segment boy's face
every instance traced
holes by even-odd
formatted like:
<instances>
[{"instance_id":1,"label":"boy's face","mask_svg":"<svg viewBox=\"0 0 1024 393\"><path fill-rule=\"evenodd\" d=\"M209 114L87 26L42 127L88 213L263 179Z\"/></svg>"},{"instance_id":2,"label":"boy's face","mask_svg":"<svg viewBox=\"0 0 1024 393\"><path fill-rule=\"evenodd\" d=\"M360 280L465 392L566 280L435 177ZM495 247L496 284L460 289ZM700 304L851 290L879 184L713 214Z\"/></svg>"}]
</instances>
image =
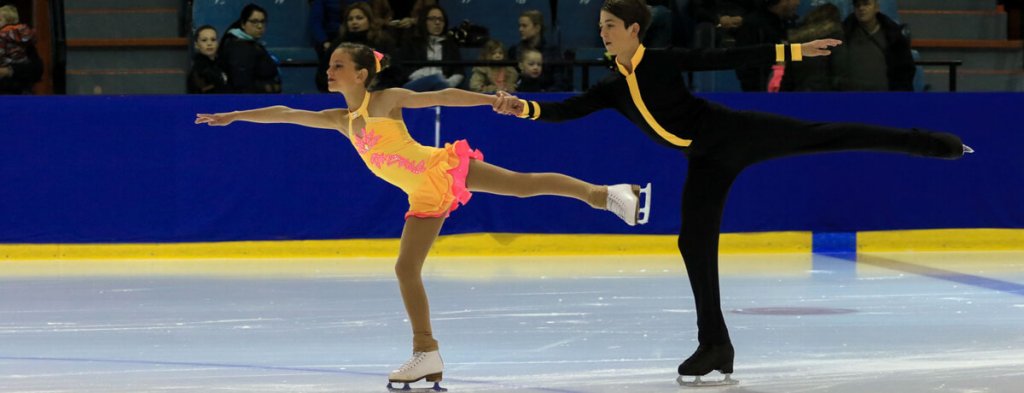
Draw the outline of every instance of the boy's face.
<instances>
[{"instance_id":1,"label":"boy's face","mask_svg":"<svg viewBox=\"0 0 1024 393\"><path fill-rule=\"evenodd\" d=\"M497 48L491 52L489 56L489 60L496 61L500 61L505 59L505 56L504 51L499 48Z\"/></svg>"},{"instance_id":2,"label":"boy's face","mask_svg":"<svg viewBox=\"0 0 1024 393\"><path fill-rule=\"evenodd\" d=\"M533 78L538 78L542 74L543 64L543 58L540 52L532 51L524 53L519 65L524 75Z\"/></svg>"},{"instance_id":3,"label":"boy's face","mask_svg":"<svg viewBox=\"0 0 1024 393\"><path fill-rule=\"evenodd\" d=\"M602 10L600 14L599 29L600 27L600 35L607 51L618 56L621 51L639 43L638 32L639 34L639 25L635 23L626 27L624 21L613 14L606 11Z\"/></svg>"}]
</instances>

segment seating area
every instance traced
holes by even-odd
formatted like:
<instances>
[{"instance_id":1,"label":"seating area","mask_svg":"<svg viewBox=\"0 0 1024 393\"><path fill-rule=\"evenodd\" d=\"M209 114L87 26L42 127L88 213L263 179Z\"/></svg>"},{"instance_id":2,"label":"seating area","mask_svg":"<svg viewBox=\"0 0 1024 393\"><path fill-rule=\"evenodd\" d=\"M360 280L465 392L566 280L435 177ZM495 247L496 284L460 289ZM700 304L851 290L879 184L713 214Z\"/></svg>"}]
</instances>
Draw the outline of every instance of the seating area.
<instances>
[{"instance_id":1,"label":"seating area","mask_svg":"<svg viewBox=\"0 0 1024 393\"><path fill-rule=\"evenodd\" d=\"M185 92L184 76L189 66L191 30L206 23L223 32L237 17L242 5L249 1L138 0L63 0L67 39L67 94L177 94ZM925 61L963 60L957 81L961 91L1024 91L1024 51L1021 42L1007 37L1007 14L997 7L997 0L880 0L881 12L909 26L916 58ZM596 21L602 0L439 0L449 15L449 28L466 20L489 29L491 37L509 46L518 42L517 16L525 10L538 9L545 15L545 40L574 53L577 60L594 60L602 57L603 51L597 34ZM317 57L312 47L308 23L310 2L302 0L250 0L268 10L270 22L265 39L268 49L280 60L284 93L315 93L313 82ZM733 71L694 73L692 89L701 92L723 92L740 91ZM919 91L949 91L949 67L920 66L915 89ZM805 15L815 6L828 2L836 5L844 16L853 11L849 0L802 0L798 14ZM591 84L608 71L592 66L589 70ZM476 60L478 48L463 48L463 60ZM581 72L574 72L574 90L583 90ZM676 9L686 9L689 0L680 0Z\"/></svg>"}]
</instances>

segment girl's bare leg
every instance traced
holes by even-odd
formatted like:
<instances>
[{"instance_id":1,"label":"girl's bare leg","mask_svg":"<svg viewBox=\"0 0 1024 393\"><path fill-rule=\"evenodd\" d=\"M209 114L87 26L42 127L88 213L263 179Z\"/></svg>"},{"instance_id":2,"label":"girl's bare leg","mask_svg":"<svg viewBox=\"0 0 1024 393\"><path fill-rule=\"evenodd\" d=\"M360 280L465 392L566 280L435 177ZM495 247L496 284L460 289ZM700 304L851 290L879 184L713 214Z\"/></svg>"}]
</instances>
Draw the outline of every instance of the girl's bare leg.
<instances>
[{"instance_id":1,"label":"girl's bare leg","mask_svg":"<svg viewBox=\"0 0 1024 393\"><path fill-rule=\"evenodd\" d=\"M597 209L606 209L608 190L606 186L595 185L560 173L521 173L512 171L478 160L471 160L466 181L468 188L472 191L480 191L495 194L522 197L529 197L541 195L550 195L570 197L584 202Z\"/></svg>"},{"instance_id":2,"label":"girl's bare leg","mask_svg":"<svg viewBox=\"0 0 1024 393\"><path fill-rule=\"evenodd\" d=\"M421 275L423 265L431 247L438 235L445 220L444 216L435 218L425 218L409 217L406 221L401 237L399 254L395 269L404 303L412 326L413 334L413 352L427 352L439 350L438 343L432 336L428 301Z\"/></svg>"}]
</instances>

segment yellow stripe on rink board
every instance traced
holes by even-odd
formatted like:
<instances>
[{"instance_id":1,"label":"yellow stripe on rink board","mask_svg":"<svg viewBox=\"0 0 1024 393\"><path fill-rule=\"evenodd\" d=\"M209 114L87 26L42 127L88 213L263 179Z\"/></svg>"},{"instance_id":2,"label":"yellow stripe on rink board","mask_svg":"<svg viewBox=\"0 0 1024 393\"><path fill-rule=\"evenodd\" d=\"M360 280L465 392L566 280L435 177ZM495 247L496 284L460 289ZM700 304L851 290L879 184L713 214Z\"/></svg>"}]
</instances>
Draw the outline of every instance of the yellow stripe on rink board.
<instances>
[{"instance_id":1,"label":"yellow stripe on rink board","mask_svg":"<svg viewBox=\"0 0 1024 393\"><path fill-rule=\"evenodd\" d=\"M399 243L397 239L354 239L348 240L238 242L205 243L72 245L58 244L30 245L26 244L0 245L0 260L36 260L129 259L304 258L371 257L396 257ZM678 254L675 235L582 235L562 234L553 235L488 233L443 236L438 239L431 254L435 256L524 255L597 255ZM773 232L762 233L723 234L720 241L721 253L776 253L809 252L811 248L811 232Z\"/></svg>"},{"instance_id":2,"label":"yellow stripe on rink board","mask_svg":"<svg viewBox=\"0 0 1024 393\"><path fill-rule=\"evenodd\" d=\"M216 259L239 258L251 259L379 257L396 257L398 248L398 239L353 239L343 240L241 242L155 244L40 244L0 244L0 260L42 260L125 259L140 260L163 259ZM675 235L562 235L485 233L443 236L435 243L431 256L518 256L541 255L678 255ZM861 232L857 234L858 252L933 251L1024 250L1024 229L946 229L935 230ZM767 233L731 233L721 235L720 249L723 254L756 253L809 253L812 248L812 234L808 232L771 232Z\"/></svg>"},{"instance_id":3,"label":"yellow stripe on rink board","mask_svg":"<svg viewBox=\"0 0 1024 393\"><path fill-rule=\"evenodd\" d=\"M1020 229L933 229L931 230L884 231L858 232L857 237L857 252L863 252L935 251L973 251L1024 250L1024 230Z\"/></svg>"}]
</instances>

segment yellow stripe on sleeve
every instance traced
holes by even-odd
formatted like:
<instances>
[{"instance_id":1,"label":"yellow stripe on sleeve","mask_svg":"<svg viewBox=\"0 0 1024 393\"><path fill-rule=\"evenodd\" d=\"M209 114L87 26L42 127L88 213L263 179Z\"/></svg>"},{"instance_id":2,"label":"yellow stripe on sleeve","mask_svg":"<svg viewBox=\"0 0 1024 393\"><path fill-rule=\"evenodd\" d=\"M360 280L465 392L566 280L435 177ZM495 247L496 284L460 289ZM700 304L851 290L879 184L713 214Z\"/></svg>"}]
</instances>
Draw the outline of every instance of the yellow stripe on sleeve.
<instances>
[{"instance_id":1,"label":"yellow stripe on sleeve","mask_svg":"<svg viewBox=\"0 0 1024 393\"><path fill-rule=\"evenodd\" d=\"M802 61L802 44L792 44L790 45L791 49L792 61Z\"/></svg>"},{"instance_id":2,"label":"yellow stripe on sleeve","mask_svg":"<svg viewBox=\"0 0 1024 393\"><path fill-rule=\"evenodd\" d=\"M519 99L519 102L523 104L522 110L518 117L522 118L526 118L529 117L529 110L530 106L529 102L523 99Z\"/></svg>"},{"instance_id":3,"label":"yellow stripe on sleeve","mask_svg":"<svg viewBox=\"0 0 1024 393\"><path fill-rule=\"evenodd\" d=\"M785 57L785 45L783 44L777 44L775 45L776 53L776 62L785 62L786 58Z\"/></svg>"},{"instance_id":4,"label":"yellow stripe on sleeve","mask_svg":"<svg viewBox=\"0 0 1024 393\"><path fill-rule=\"evenodd\" d=\"M534 101L530 101L531 106L532 104L533 110L533 114L531 117L532 120L536 120L540 117L541 113L541 110L538 102Z\"/></svg>"}]
</instances>

